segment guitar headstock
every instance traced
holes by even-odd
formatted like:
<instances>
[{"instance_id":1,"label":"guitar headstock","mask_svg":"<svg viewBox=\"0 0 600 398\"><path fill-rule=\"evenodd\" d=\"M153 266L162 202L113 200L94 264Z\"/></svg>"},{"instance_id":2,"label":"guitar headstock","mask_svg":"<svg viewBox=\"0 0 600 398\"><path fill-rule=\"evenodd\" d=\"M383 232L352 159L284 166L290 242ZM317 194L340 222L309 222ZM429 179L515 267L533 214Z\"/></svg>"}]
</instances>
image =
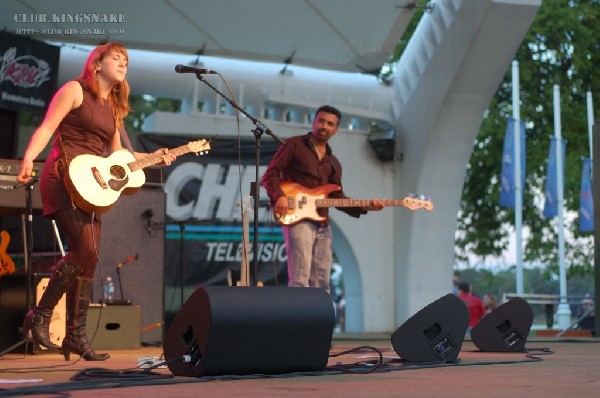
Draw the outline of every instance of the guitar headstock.
<instances>
[{"instance_id":1,"label":"guitar headstock","mask_svg":"<svg viewBox=\"0 0 600 398\"><path fill-rule=\"evenodd\" d=\"M211 149L210 144L210 142L205 139L201 139L201 140L190 142L187 144L191 152L195 153L197 155L203 155L207 153Z\"/></svg>"},{"instance_id":2,"label":"guitar headstock","mask_svg":"<svg viewBox=\"0 0 600 398\"><path fill-rule=\"evenodd\" d=\"M409 195L403 199L403 205L410 210L415 211L413 210L424 209L428 211L433 210L434 206L429 197L424 197L423 195L419 196L415 195Z\"/></svg>"}]
</instances>

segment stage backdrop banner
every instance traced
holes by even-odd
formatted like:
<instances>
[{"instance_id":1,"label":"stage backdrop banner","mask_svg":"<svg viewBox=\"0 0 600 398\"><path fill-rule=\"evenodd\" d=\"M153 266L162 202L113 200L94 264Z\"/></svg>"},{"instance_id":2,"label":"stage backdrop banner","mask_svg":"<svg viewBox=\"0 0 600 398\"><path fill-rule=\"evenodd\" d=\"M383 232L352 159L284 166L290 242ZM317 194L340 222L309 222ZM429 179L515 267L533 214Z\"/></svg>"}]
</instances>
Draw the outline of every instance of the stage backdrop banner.
<instances>
[{"instance_id":1,"label":"stage backdrop banner","mask_svg":"<svg viewBox=\"0 0 600 398\"><path fill-rule=\"evenodd\" d=\"M37 113L45 111L57 87L58 72L60 55L60 47L51 45L27 37L0 31L0 108L17 111L27 111Z\"/></svg>"},{"instance_id":2,"label":"stage backdrop banner","mask_svg":"<svg viewBox=\"0 0 600 398\"><path fill-rule=\"evenodd\" d=\"M207 154L199 156L190 153L179 157L173 164L163 169L164 188L166 193L165 230L165 308L167 320L181 305L180 286L184 286L185 299L200 285L219 285L236 284L241 275L244 224L240 203L246 202L248 221L247 227L249 250L254 246L254 202L250 195L250 185L256 178L256 147L254 139L246 138L242 140L216 138L210 142L211 149ZM253 279L266 285L287 286L287 258L280 225L273 221L265 190L261 186L258 217L258 250L257 269ZM137 136L143 152L151 152L161 147L176 148L206 137L183 137L149 134ZM280 145L268 136L261 140L259 179L263 175L267 165ZM249 260L251 270L253 266L253 256L250 252ZM164 220L151 220L155 223Z\"/></svg>"}]
</instances>

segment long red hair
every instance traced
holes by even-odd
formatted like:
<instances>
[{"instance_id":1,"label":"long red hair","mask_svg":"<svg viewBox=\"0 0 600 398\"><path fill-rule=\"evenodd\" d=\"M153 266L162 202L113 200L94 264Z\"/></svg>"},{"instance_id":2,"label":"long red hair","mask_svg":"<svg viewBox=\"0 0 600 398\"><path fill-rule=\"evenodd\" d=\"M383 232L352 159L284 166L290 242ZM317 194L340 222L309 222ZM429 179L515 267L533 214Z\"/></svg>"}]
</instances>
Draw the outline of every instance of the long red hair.
<instances>
[{"instance_id":1,"label":"long red hair","mask_svg":"<svg viewBox=\"0 0 600 398\"><path fill-rule=\"evenodd\" d=\"M79 79L95 96L98 100L100 99L99 86L96 76L96 71L105 56L110 55L114 50L128 58L128 53L124 46L118 43L109 43L103 45L97 46L89 55L83 68L82 74ZM110 92L108 97L115 119L117 127L122 127L124 119L130 110L129 101L130 88L126 78L123 81L116 84Z\"/></svg>"}]
</instances>

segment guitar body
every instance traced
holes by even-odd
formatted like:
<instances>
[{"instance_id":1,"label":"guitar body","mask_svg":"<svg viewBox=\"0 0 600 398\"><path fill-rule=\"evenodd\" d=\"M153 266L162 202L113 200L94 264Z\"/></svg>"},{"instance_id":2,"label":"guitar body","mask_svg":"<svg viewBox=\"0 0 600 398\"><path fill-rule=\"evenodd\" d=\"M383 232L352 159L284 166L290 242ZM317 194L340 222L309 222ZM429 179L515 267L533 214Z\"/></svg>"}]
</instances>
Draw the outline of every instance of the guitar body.
<instances>
[{"instance_id":1,"label":"guitar body","mask_svg":"<svg viewBox=\"0 0 600 398\"><path fill-rule=\"evenodd\" d=\"M329 184L320 186L312 189L306 188L299 184L291 182L283 182L280 186L286 197L288 202L288 214L279 217L275 216L282 225L291 225L304 220L309 219L315 221L323 221L327 218L318 214L318 208L316 204L318 200L324 199L332 192L338 191L342 188L335 184Z\"/></svg>"},{"instance_id":2,"label":"guitar body","mask_svg":"<svg viewBox=\"0 0 600 398\"><path fill-rule=\"evenodd\" d=\"M136 161L134 155L127 150L119 150L114 152L108 157L104 158L92 155L79 155L70 162L69 166L67 182L73 188L71 191L73 200L77 206L86 212L100 214L107 212L114 204L121 194L132 194L138 192L145 182L145 174L142 169L132 171L128 164Z\"/></svg>"},{"instance_id":3,"label":"guitar body","mask_svg":"<svg viewBox=\"0 0 600 398\"><path fill-rule=\"evenodd\" d=\"M11 257L7 254L7 250L10 242L10 235L7 231L3 230L0 233L0 276L5 274L9 274L15 272L15 266L14 262Z\"/></svg>"}]
</instances>

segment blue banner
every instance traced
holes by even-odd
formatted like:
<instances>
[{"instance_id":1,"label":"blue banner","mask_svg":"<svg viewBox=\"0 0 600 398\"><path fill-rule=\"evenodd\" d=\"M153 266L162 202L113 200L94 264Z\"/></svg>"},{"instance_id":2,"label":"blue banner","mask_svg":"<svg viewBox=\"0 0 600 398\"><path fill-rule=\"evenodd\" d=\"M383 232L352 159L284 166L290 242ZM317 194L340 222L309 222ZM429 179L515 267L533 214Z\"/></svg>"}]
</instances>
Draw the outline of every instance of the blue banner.
<instances>
[{"instance_id":1,"label":"blue banner","mask_svg":"<svg viewBox=\"0 0 600 398\"><path fill-rule=\"evenodd\" d=\"M507 121L507 125L505 133L502 161L501 189L500 196L500 206L505 207L515 207L515 164L513 160L515 156L514 150L514 133L515 119L510 117ZM525 124L522 120L520 123L520 140L521 170L521 192L524 193L525 181L525 168L526 164L525 159Z\"/></svg>"},{"instance_id":2,"label":"blue banner","mask_svg":"<svg viewBox=\"0 0 600 398\"><path fill-rule=\"evenodd\" d=\"M558 205L557 168L556 160L557 150L556 144L557 138L553 136L551 139L548 160L545 193L545 201L543 213L545 218L552 218L557 216L558 212ZM561 139L562 155L562 171L563 183L564 179L566 146L566 142Z\"/></svg>"},{"instance_id":3,"label":"blue banner","mask_svg":"<svg viewBox=\"0 0 600 398\"><path fill-rule=\"evenodd\" d=\"M581 232L593 232L594 228L594 215L591 178L592 166L592 160L589 158L583 158L580 199L579 220L579 227Z\"/></svg>"}]
</instances>

